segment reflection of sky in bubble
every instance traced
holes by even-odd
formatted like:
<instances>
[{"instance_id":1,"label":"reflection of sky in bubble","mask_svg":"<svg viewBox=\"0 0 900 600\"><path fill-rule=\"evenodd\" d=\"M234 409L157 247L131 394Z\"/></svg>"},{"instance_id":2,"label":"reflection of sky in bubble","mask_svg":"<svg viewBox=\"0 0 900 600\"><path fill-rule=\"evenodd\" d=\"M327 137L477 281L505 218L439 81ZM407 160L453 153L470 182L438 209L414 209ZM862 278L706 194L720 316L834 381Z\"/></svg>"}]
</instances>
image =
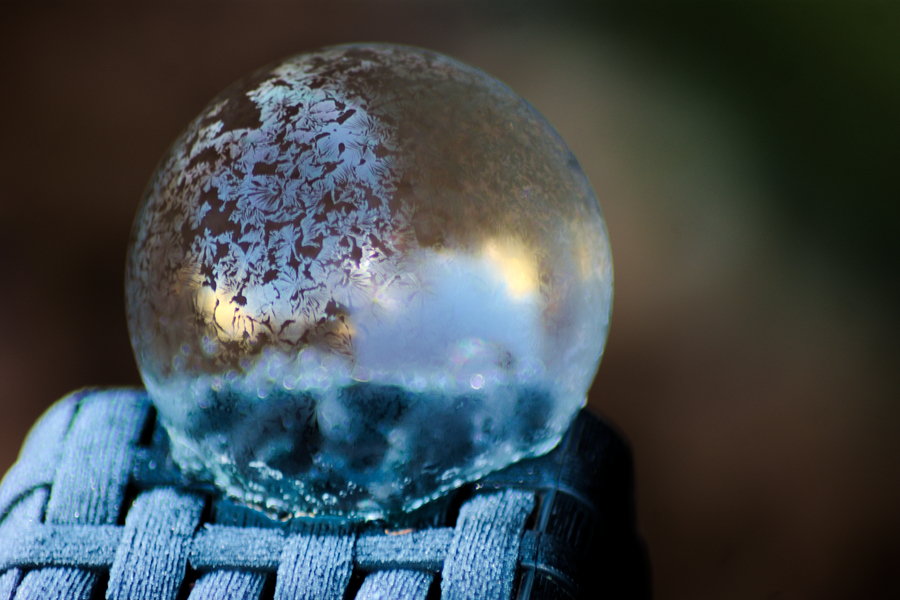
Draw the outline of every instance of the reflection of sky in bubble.
<instances>
[{"instance_id":1,"label":"reflection of sky in bubble","mask_svg":"<svg viewBox=\"0 0 900 600\"><path fill-rule=\"evenodd\" d=\"M487 256L478 258L430 252L419 272L423 280L423 289L400 302L393 301L394 310L376 310L354 319L358 330L355 342L357 363L376 370L406 370L424 372L431 370L479 369L496 370L503 353L517 357L541 360L542 332L537 293L523 294L509 285L507 276L496 263Z\"/></svg>"},{"instance_id":2,"label":"reflection of sky in bubble","mask_svg":"<svg viewBox=\"0 0 900 600\"><path fill-rule=\"evenodd\" d=\"M590 186L563 142L538 114L503 85L470 68L425 51L374 45L331 49L316 56L294 58L223 93L185 132L162 163L138 214L128 266L129 326L142 375L173 440L173 452L183 468L213 479L231 495L280 513L327 512L369 517L414 507L442 492L520 458L548 451L581 405L597 367L608 325L612 277L605 227Z\"/></svg>"}]
</instances>

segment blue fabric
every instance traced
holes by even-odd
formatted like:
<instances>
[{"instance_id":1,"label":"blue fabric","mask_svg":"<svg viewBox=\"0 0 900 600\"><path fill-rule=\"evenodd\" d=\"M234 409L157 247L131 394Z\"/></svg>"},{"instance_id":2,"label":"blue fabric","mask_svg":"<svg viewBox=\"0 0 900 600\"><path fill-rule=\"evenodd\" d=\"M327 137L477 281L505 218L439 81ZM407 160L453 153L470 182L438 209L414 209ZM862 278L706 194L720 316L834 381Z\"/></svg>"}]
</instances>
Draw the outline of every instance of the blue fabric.
<instances>
[{"instance_id":1,"label":"blue fabric","mask_svg":"<svg viewBox=\"0 0 900 600\"><path fill-rule=\"evenodd\" d=\"M208 524L196 534L192 545L190 562L195 569L208 571L199 578L192 589L188 600L213 600L218 599L241 600L256 600L260 597L270 576L262 571L277 571L276 557L280 557L283 538L280 531L264 528L273 524L260 513L222 501L214 501L213 516L215 524ZM233 568L224 568L225 563Z\"/></svg>"},{"instance_id":2,"label":"blue fabric","mask_svg":"<svg viewBox=\"0 0 900 600\"><path fill-rule=\"evenodd\" d=\"M282 548L276 581L275 600L292 600L299 597L305 600L340 600L343 596L352 574L355 537L349 528L315 524L290 535Z\"/></svg>"},{"instance_id":3,"label":"blue fabric","mask_svg":"<svg viewBox=\"0 0 900 600\"><path fill-rule=\"evenodd\" d=\"M203 506L203 499L197 495L180 493L170 488L158 488L139 495L127 516L121 540L111 567L106 597L111 600L126 600L136 598L174 599L179 590L185 574L190 550L191 537L198 524Z\"/></svg>"},{"instance_id":4,"label":"blue fabric","mask_svg":"<svg viewBox=\"0 0 900 600\"><path fill-rule=\"evenodd\" d=\"M503 600L511 598L572 597L576 594L575 543L580 554L590 542L602 515L586 502L578 483L595 472L554 454L490 478L468 491L474 494L455 509L451 500L443 509L413 517L398 530L385 530L385 524L352 525L333 519L298 519L284 524L219 497L209 488L189 483L171 466L163 430L150 435L156 416L143 390L107 390L76 393L58 402L37 423L25 443L19 460L0 484L0 600L97 598L122 599L278 599L423 599L439 591L441 599L473 598ZM566 441L558 452L570 452L577 442ZM572 428L579 436L587 425Z\"/></svg>"},{"instance_id":5,"label":"blue fabric","mask_svg":"<svg viewBox=\"0 0 900 600\"><path fill-rule=\"evenodd\" d=\"M52 483L62 449L62 445L78 404L79 395L75 394L54 404L36 424L30 432L23 445L18 461L5 476L0 487L0 520L4 517L12 505L24 495L41 486L48 486Z\"/></svg>"},{"instance_id":6,"label":"blue fabric","mask_svg":"<svg viewBox=\"0 0 900 600\"><path fill-rule=\"evenodd\" d=\"M387 571L377 571L367 576L356 597L357 600L391 600L398 598L413 600L425 600L434 578L433 574L428 572L409 570L389 570Z\"/></svg>"},{"instance_id":7,"label":"blue fabric","mask_svg":"<svg viewBox=\"0 0 900 600\"><path fill-rule=\"evenodd\" d=\"M280 562L285 540L281 531L255 528L224 527L210 524L201 529L194 538L190 560L195 569L213 569L224 565L233 569L245 569L265 571L276 571Z\"/></svg>"},{"instance_id":8,"label":"blue fabric","mask_svg":"<svg viewBox=\"0 0 900 600\"><path fill-rule=\"evenodd\" d=\"M250 600L260 598L267 579L266 574L247 571L214 570L204 575L196 583L190 593L189 600L212 600L216 599L241 600Z\"/></svg>"},{"instance_id":9,"label":"blue fabric","mask_svg":"<svg viewBox=\"0 0 900 600\"><path fill-rule=\"evenodd\" d=\"M85 395L78 404L79 418L72 421L60 454L44 519L51 524L84 524L107 525L115 523L127 483L130 466L130 449L137 437L148 409L146 401L136 391L124 390L108 394ZM34 598L76 598L88 600L99 580L99 572L85 569L48 567L31 571L24 576L15 597Z\"/></svg>"},{"instance_id":10,"label":"blue fabric","mask_svg":"<svg viewBox=\"0 0 900 600\"><path fill-rule=\"evenodd\" d=\"M7 543L0 551L0 568L16 566L29 567L70 566L92 568L108 567L112 563L122 535L121 528L108 525L86 526L57 526L33 523L13 528L4 536ZM29 498L29 502L36 504L31 511L37 515L42 507L34 501L41 496L35 495Z\"/></svg>"},{"instance_id":11,"label":"blue fabric","mask_svg":"<svg viewBox=\"0 0 900 600\"><path fill-rule=\"evenodd\" d=\"M361 537L357 543L356 560L360 567L367 570L373 570L393 568L400 569L421 569L433 571L439 571L444 564L449 546L453 538L454 530L450 528L430 528L425 530L393 535L371 535Z\"/></svg>"},{"instance_id":12,"label":"blue fabric","mask_svg":"<svg viewBox=\"0 0 900 600\"><path fill-rule=\"evenodd\" d=\"M469 598L492 599L505 599L510 597L516 565L519 555L519 546L525 522L533 507L533 494L521 491L508 490L497 494L475 497L461 508L460 514L444 567L444 578L441 585L442 597L448 600L463 600Z\"/></svg>"},{"instance_id":13,"label":"blue fabric","mask_svg":"<svg viewBox=\"0 0 900 600\"><path fill-rule=\"evenodd\" d=\"M32 530L34 525L40 522L43 509L49 494L47 488L37 488L35 491L10 508L5 518L0 525L0 553L4 554L15 555L23 544L18 532ZM25 568L28 564L27 560L20 562L21 568L14 567L18 563L2 561L0 568L11 567L0 578L0 599L7 600L14 598L25 573Z\"/></svg>"}]
</instances>

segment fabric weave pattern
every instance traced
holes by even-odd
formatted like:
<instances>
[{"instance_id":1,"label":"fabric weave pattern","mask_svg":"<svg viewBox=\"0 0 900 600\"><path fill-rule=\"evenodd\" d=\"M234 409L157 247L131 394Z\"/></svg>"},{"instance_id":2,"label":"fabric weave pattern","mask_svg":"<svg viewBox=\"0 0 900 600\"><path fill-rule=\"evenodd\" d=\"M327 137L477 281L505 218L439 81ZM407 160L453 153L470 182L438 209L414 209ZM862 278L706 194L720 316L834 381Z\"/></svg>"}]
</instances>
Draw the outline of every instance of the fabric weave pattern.
<instances>
[{"instance_id":1,"label":"fabric weave pattern","mask_svg":"<svg viewBox=\"0 0 900 600\"><path fill-rule=\"evenodd\" d=\"M19 459L0 485L0 600L47 598L213 599L348 598L445 598L525 599L579 597L578 556L589 555L599 534L616 539L616 528L603 524L602 503L588 496L591 481L615 478L621 442L611 435L612 447L595 449L591 465L571 461L585 434L595 438L599 421L586 414L578 419L561 446L550 455L521 463L487 478L399 524L359 524L332 518L276 521L220 497L211 488L182 478L167 455L167 439L143 390L91 390L74 393L51 407L28 436Z\"/></svg>"}]
</instances>

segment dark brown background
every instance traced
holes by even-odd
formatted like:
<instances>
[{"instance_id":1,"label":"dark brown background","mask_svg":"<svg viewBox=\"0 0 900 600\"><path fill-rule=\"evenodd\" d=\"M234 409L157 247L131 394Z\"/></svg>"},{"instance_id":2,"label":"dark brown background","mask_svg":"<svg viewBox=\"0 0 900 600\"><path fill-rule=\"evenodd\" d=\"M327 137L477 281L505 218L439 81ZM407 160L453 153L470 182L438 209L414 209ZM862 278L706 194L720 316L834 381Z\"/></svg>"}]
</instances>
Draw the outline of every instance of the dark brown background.
<instances>
[{"instance_id":1,"label":"dark brown background","mask_svg":"<svg viewBox=\"0 0 900 600\"><path fill-rule=\"evenodd\" d=\"M2 143L0 150L0 473L10 466L30 424L57 397L85 385L139 384L127 338L122 293L124 255L130 224L144 186L166 147L211 97L235 79L268 62L323 45L355 41L392 41L430 47L481 67L511 85L542 111L567 139L592 180L608 221L616 268L616 300L609 346L589 401L623 429L635 449L639 524L650 548L657 598L892 598L900 596L900 470L897 314L900 217L900 187L896 174L900 133L900 11L896 6L766 2L550 4L437 2L354 4L198 3L151 7L140 4L6 10L0 27Z\"/></svg>"}]
</instances>

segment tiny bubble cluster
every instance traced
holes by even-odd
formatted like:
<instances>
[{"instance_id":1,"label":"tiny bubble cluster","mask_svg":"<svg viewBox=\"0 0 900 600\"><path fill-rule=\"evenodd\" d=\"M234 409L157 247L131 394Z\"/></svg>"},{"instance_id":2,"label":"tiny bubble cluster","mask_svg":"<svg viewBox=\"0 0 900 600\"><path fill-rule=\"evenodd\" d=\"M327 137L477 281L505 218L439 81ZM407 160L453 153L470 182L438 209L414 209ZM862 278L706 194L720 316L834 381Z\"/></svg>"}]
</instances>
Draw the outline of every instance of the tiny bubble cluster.
<instances>
[{"instance_id":1,"label":"tiny bubble cluster","mask_svg":"<svg viewBox=\"0 0 900 600\"><path fill-rule=\"evenodd\" d=\"M151 180L136 217L127 259L126 296L130 336L145 385L171 438L173 457L184 471L211 481L230 497L277 515L323 514L370 520L409 510L510 463L551 450L583 404L605 345L612 299L612 267L605 225L596 199L577 161L555 130L523 99L483 72L431 51L391 45L352 45L296 56L239 82L214 99L176 141Z\"/></svg>"}]
</instances>

